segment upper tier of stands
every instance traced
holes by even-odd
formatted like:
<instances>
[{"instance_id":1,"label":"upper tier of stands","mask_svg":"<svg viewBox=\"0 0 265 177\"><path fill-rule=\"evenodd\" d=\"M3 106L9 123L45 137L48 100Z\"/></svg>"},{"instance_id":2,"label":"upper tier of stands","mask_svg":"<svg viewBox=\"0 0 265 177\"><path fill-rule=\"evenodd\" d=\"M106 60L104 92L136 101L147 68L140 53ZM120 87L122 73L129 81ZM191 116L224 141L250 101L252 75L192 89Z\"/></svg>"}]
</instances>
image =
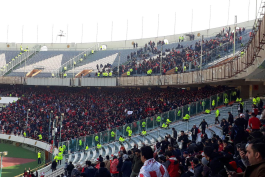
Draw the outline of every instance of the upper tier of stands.
<instances>
[{"instance_id":1,"label":"upper tier of stands","mask_svg":"<svg viewBox=\"0 0 265 177\"><path fill-rule=\"evenodd\" d=\"M133 68L131 75L137 76L142 75L146 75L147 70L151 69L153 70L152 75L156 74L160 74L160 70L161 54L163 54L162 61L162 73L166 74L167 71L174 70L178 66L178 72L183 72L185 65L186 69L186 72L199 68L200 58L200 49L201 41L198 39L191 41L183 41L178 43L162 44L162 41L158 41L156 44L152 41L147 41L146 45L142 48L109 50L98 50L84 58L82 62L78 62L74 67L66 68L67 77L71 77L75 76L83 70L86 69L92 69L90 76L96 76L99 71L102 77L102 72L113 72L113 76L117 76L118 66L120 66L119 71L120 76L124 73ZM25 67L25 63L21 63L20 66L16 66L11 72L7 73L7 76L23 76L35 69L41 69L42 71L34 77L51 77L53 73L57 77L61 77L63 74L58 74L60 66L81 53L83 51L40 51L28 59ZM224 31L215 36L204 38L203 49L203 55L202 59L203 68L205 68L213 66L229 57L229 55L233 53L233 36L230 30L230 37ZM240 51L243 46L249 41L249 35L250 29L243 31L237 32L236 43L236 51ZM2 66L11 61L20 51L0 51L0 65ZM243 39L239 40L240 36Z\"/></svg>"}]
</instances>

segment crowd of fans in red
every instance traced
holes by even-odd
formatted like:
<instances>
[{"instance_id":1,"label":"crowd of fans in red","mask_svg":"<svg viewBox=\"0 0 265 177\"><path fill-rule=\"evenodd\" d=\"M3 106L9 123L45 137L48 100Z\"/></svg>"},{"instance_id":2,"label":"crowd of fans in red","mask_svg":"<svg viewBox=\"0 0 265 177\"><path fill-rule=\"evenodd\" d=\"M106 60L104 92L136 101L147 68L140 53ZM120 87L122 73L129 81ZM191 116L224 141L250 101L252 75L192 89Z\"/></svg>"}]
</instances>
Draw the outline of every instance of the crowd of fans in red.
<instances>
[{"instance_id":1,"label":"crowd of fans in red","mask_svg":"<svg viewBox=\"0 0 265 177\"><path fill-rule=\"evenodd\" d=\"M199 63L195 59L199 58L201 54L201 41L196 42L194 46L190 45L185 47L179 43L177 47L170 49L165 45L166 50L167 54L166 55L164 51L162 56L161 55L161 50L156 47L154 42L150 41L147 46L147 43L144 48L140 48L137 52L132 53L126 57L131 61L127 64L120 66L120 70L121 74L133 69L132 74L146 74L149 69L152 69L153 73L160 73L160 67L161 57L162 57L162 69L162 74L164 74L169 70L178 67L178 72L183 72L183 62L189 62L193 61L191 66L187 63L185 65L187 70L190 67L194 68L198 67ZM232 48L233 44L234 33L232 32L230 27L227 29L223 29L220 33L216 35L216 38L202 41L203 51L203 63L210 61L214 58L218 58L219 52L228 52L228 50ZM245 28L239 28L236 32L236 39L238 44L240 44L242 39L242 35L245 31ZM158 54L158 57L154 59L148 54L145 52L150 52L153 54ZM163 41L158 41L157 46L164 45ZM213 50L220 46L225 46L219 50ZM136 60L140 57L140 61Z\"/></svg>"},{"instance_id":2,"label":"crowd of fans in red","mask_svg":"<svg viewBox=\"0 0 265 177\"><path fill-rule=\"evenodd\" d=\"M7 95L12 94L21 97L17 102L11 103L3 109L0 116L1 124L1 130L6 133L22 134L25 130L28 136L35 138L41 133L44 141L49 141L49 121L51 116L53 121L58 115L57 127L58 129L57 140L59 136L59 124L61 113L64 113L62 124L62 141L81 136L92 134L129 123L155 115L155 114L165 112L199 100L224 91L226 87L206 87L199 90L190 91L182 89L172 88L167 88L163 89L157 88L153 88L150 90L146 88L136 89L123 89L119 88L103 89L65 88L62 87L56 88L37 87L39 88L25 87L24 93L20 90L7 93ZM126 114L129 110L134 112L130 115ZM28 122L26 125L27 119L27 110L30 109L28 113Z\"/></svg>"}]
</instances>

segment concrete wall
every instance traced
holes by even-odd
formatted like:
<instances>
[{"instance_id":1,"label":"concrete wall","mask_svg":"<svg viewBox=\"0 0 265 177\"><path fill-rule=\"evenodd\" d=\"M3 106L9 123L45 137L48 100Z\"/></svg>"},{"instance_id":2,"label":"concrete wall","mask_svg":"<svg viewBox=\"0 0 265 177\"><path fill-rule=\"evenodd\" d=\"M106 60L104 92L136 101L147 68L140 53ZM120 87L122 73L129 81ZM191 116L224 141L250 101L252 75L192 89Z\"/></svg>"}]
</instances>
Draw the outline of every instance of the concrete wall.
<instances>
[{"instance_id":1,"label":"concrete wall","mask_svg":"<svg viewBox=\"0 0 265 177\"><path fill-rule=\"evenodd\" d=\"M106 49L115 49L128 48L132 48L132 42L137 42L139 47L143 46L148 42L151 40L157 42L157 41L167 39L170 43L174 43L178 41L179 36L184 36L186 41L190 39L184 34L190 34L190 32L188 32L188 33L156 37L150 38L138 39L118 41L114 41L110 42L110 41L95 43L97 42L87 43L73 43L75 44L69 43L39 43L40 45L49 47L48 48L48 50L85 50L91 48L95 49L98 46L105 44L108 48ZM204 35L205 37L210 36L214 36L222 30L226 26L221 26L223 27L220 27L198 31L193 32L194 36L195 34L195 39L200 39L201 37L199 36ZM19 50L21 44L20 43L14 44L0 43L0 49L3 50L12 50L16 49ZM250 21L248 21L240 23L236 26L243 27L252 28L253 24L254 24L254 20ZM37 43L23 43L23 46L26 47L32 48ZM231 29L234 25L230 25ZM6 46L9 45L9 47Z\"/></svg>"}]
</instances>

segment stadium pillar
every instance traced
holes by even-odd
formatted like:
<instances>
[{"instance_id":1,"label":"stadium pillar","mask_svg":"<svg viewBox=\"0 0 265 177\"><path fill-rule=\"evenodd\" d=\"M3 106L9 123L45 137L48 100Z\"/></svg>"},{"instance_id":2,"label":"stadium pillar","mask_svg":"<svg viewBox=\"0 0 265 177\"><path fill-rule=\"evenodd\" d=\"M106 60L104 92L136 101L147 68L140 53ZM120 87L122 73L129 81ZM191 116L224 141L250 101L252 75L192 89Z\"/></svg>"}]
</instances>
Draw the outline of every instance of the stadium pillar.
<instances>
[{"instance_id":1,"label":"stadium pillar","mask_svg":"<svg viewBox=\"0 0 265 177\"><path fill-rule=\"evenodd\" d=\"M61 114L60 127L60 143L61 141L61 136L62 126L62 122L64 114L64 113Z\"/></svg>"},{"instance_id":2,"label":"stadium pillar","mask_svg":"<svg viewBox=\"0 0 265 177\"><path fill-rule=\"evenodd\" d=\"M119 56L118 67L118 71L117 69L118 73L118 78L119 76L119 72L120 60L120 54L119 52Z\"/></svg>"},{"instance_id":3,"label":"stadium pillar","mask_svg":"<svg viewBox=\"0 0 265 177\"><path fill-rule=\"evenodd\" d=\"M203 49L203 42L202 44L203 38L203 34L201 37L201 51L200 64L200 69L201 81L202 83L202 55L203 51L202 53Z\"/></svg>"},{"instance_id":4,"label":"stadium pillar","mask_svg":"<svg viewBox=\"0 0 265 177\"><path fill-rule=\"evenodd\" d=\"M51 136L50 137L51 130L50 132L51 128L51 119L53 111L51 110L50 114L49 125L49 134L47 135L49 135L48 139L50 140Z\"/></svg>"},{"instance_id":5,"label":"stadium pillar","mask_svg":"<svg viewBox=\"0 0 265 177\"><path fill-rule=\"evenodd\" d=\"M235 20L234 29L234 44L233 55L235 58L235 45L236 39L235 41L236 34L235 36L236 32L236 26L237 20L237 16L235 16Z\"/></svg>"},{"instance_id":6,"label":"stadium pillar","mask_svg":"<svg viewBox=\"0 0 265 177\"><path fill-rule=\"evenodd\" d=\"M29 108L27 111L27 126L26 126L28 130L28 114L30 110Z\"/></svg>"}]
</instances>

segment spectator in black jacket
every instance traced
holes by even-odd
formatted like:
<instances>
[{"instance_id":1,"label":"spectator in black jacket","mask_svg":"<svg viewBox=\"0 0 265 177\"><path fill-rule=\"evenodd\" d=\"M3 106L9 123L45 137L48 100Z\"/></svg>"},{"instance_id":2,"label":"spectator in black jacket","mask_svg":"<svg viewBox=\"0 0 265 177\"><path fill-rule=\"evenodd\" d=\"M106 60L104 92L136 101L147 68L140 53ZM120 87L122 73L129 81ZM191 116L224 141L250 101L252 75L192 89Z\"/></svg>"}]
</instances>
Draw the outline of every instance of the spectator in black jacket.
<instances>
[{"instance_id":1,"label":"spectator in black jacket","mask_svg":"<svg viewBox=\"0 0 265 177\"><path fill-rule=\"evenodd\" d=\"M97 169L91 165L91 161L86 161L86 166L84 172L86 177L94 177L96 172L97 172Z\"/></svg>"},{"instance_id":2,"label":"spectator in black jacket","mask_svg":"<svg viewBox=\"0 0 265 177\"><path fill-rule=\"evenodd\" d=\"M199 163L199 159L198 158L194 158L193 160L194 166L194 176L192 177L202 177L203 166Z\"/></svg>"},{"instance_id":3,"label":"spectator in black jacket","mask_svg":"<svg viewBox=\"0 0 265 177\"><path fill-rule=\"evenodd\" d=\"M74 168L74 165L72 163L71 161L67 167L67 170L68 174L72 174L71 173Z\"/></svg>"},{"instance_id":4,"label":"spectator in black jacket","mask_svg":"<svg viewBox=\"0 0 265 177\"><path fill-rule=\"evenodd\" d=\"M172 130L173 138L177 139L177 132L174 127L173 129L172 127Z\"/></svg>"},{"instance_id":5,"label":"spectator in black jacket","mask_svg":"<svg viewBox=\"0 0 265 177\"><path fill-rule=\"evenodd\" d=\"M95 175L95 177L111 177L111 175L107 168L105 168L105 163L103 162L100 163L100 168L98 170Z\"/></svg>"},{"instance_id":6,"label":"spectator in black jacket","mask_svg":"<svg viewBox=\"0 0 265 177\"><path fill-rule=\"evenodd\" d=\"M177 141L182 143L182 147L181 151L183 152L187 150L188 136L183 132L185 131L181 131L181 136L177 139L179 140Z\"/></svg>"},{"instance_id":7,"label":"spectator in black jacket","mask_svg":"<svg viewBox=\"0 0 265 177\"><path fill-rule=\"evenodd\" d=\"M55 160L52 162L51 169L52 167L52 171L55 171L57 166L57 162Z\"/></svg>"},{"instance_id":8,"label":"spectator in black jacket","mask_svg":"<svg viewBox=\"0 0 265 177\"><path fill-rule=\"evenodd\" d=\"M121 169L122 171L123 161L123 157L122 159L123 154L124 153L120 152L118 160L119 160L119 162L117 166L117 170L119 171L119 177L122 177L122 173Z\"/></svg>"},{"instance_id":9,"label":"spectator in black jacket","mask_svg":"<svg viewBox=\"0 0 265 177\"><path fill-rule=\"evenodd\" d=\"M169 142L167 137L162 141L161 142L161 149L164 153L170 143Z\"/></svg>"},{"instance_id":10,"label":"spectator in black jacket","mask_svg":"<svg viewBox=\"0 0 265 177\"><path fill-rule=\"evenodd\" d=\"M228 133L228 129L229 125L227 121L224 119L223 119L221 123L221 125L223 132L223 134L225 137Z\"/></svg>"},{"instance_id":11,"label":"spectator in black jacket","mask_svg":"<svg viewBox=\"0 0 265 177\"><path fill-rule=\"evenodd\" d=\"M243 126L239 123L243 122L239 120L242 118L238 118L238 120L237 118L231 132L231 140L233 140L234 145L234 149L235 153L237 152L236 145L236 144L241 143L244 139L245 135L244 137L244 126Z\"/></svg>"},{"instance_id":12,"label":"spectator in black jacket","mask_svg":"<svg viewBox=\"0 0 265 177\"><path fill-rule=\"evenodd\" d=\"M226 172L224 168L224 164L222 163L220 159L222 157L217 153L213 152L213 148L210 146L205 146L204 148L204 152L205 158L209 161L209 165L208 165L210 168L210 176L218 176L218 174L226 174Z\"/></svg>"},{"instance_id":13,"label":"spectator in black jacket","mask_svg":"<svg viewBox=\"0 0 265 177\"><path fill-rule=\"evenodd\" d=\"M196 125L193 125L193 126L191 130L192 136L192 141L196 142L198 131L198 127L197 129Z\"/></svg>"},{"instance_id":14,"label":"spectator in black jacket","mask_svg":"<svg viewBox=\"0 0 265 177\"><path fill-rule=\"evenodd\" d=\"M244 113L243 112L243 107L240 101L238 104L238 114Z\"/></svg>"},{"instance_id":15,"label":"spectator in black jacket","mask_svg":"<svg viewBox=\"0 0 265 177\"><path fill-rule=\"evenodd\" d=\"M234 122L234 118L232 114L230 113L232 112L228 112L229 117L228 115L228 122L230 126L231 124L231 127Z\"/></svg>"},{"instance_id":16,"label":"spectator in black jacket","mask_svg":"<svg viewBox=\"0 0 265 177\"><path fill-rule=\"evenodd\" d=\"M204 118L203 121L200 123L199 128L201 125L202 130L202 134L206 134L205 133L206 126L208 129L208 124L205 120Z\"/></svg>"},{"instance_id":17,"label":"spectator in black jacket","mask_svg":"<svg viewBox=\"0 0 265 177\"><path fill-rule=\"evenodd\" d=\"M124 154L123 157L124 162L123 163L121 171L122 171L122 177L130 177L132 170L132 163L129 158L127 154Z\"/></svg>"}]
</instances>

